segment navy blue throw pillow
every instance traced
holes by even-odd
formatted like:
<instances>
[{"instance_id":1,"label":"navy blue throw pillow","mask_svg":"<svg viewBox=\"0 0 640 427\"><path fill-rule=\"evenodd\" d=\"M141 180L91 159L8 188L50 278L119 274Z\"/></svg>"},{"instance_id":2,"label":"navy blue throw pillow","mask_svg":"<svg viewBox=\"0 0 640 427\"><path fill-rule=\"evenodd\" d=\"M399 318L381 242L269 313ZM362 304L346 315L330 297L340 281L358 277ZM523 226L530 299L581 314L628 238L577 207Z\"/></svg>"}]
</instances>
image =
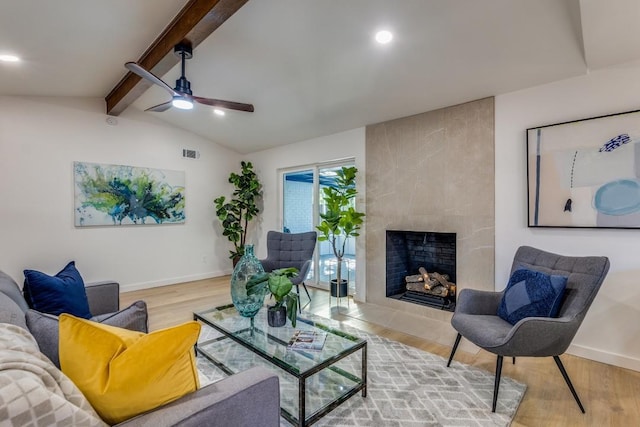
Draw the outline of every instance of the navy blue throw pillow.
<instances>
[{"instance_id":1,"label":"navy blue throw pillow","mask_svg":"<svg viewBox=\"0 0 640 427\"><path fill-rule=\"evenodd\" d=\"M34 270L24 270L25 279L24 288L25 297L31 308L40 312L55 315L63 313L68 313L78 317L88 319L92 317L90 311L83 280L75 266L75 262L71 261L60 272L53 276Z\"/></svg>"},{"instance_id":2,"label":"navy blue throw pillow","mask_svg":"<svg viewBox=\"0 0 640 427\"><path fill-rule=\"evenodd\" d=\"M526 317L556 317L559 311L563 295L566 287L567 277L559 275L551 275L536 271L525 269L518 269L513 273L505 290L497 313L499 317L512 324L516 324L520 320Z\"/></svg>"}]
</instances>

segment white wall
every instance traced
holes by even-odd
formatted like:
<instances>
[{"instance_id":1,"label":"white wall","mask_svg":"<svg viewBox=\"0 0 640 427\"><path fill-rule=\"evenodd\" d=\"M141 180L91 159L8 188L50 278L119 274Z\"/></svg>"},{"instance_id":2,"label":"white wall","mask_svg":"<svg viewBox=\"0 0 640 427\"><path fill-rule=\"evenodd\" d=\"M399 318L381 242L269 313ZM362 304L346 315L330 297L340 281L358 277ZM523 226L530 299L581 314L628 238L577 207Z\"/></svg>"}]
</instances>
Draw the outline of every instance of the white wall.
<instances>
[{"instance_id":1,"label":"white wall","mask_svg":"<svg viewBox=\"0 0 640 427\"><path fill-rule=\"evenodd\" d=\"M348 158L355 158L355 164L358 169L357 184L359 192L356 202L358 210L366 212L365 201L366 184L364 180L365 172L365 127L351 130L250 154L244 157L254 164L255 169L260 177L264 190L263 195L264 205L260 219L251 238L256 246L256 254L260 257L266 257L266 233L270 230L281 230L281 203L279 170L299 166ZM356 300L364 301L366 297L365 280L365 240L366 218L365 224L357 240Z\"/></svg>"},{"instance_id":2,"label":"white wall","mask_svg":"<svg viewBox=\"0 0 640 427\"><path fill-rule=\"evenodd\" d=\"M155 119L147 113L129 112L117 118L117 126L107 124L103 100L81 98L24 98L0 96L0 268L21 284L23 278L22 269L29 268L55 274L70 260L74 260L86 281L113 279L120 282L124 290L188 281L230 273L231 266L228 256L229 245L216 222L213 198L232 191L227 179L231 170L239 168L240 155L193 134L169 126ZM128 165L186 171L186 223L169 225L74 228L72 161ZM202 154L199 160L182 159L182 148L196 149Z\"/></svg>"},{"instance_id":3,"label":"white wall","mask_svg":"<svg viewBox=\"0 0 640 427\"><path fill-rule=\"evenodd\" d=\"M640 230L572 229L527 229L525 129L538 126L639 109L640 105L640 62L592 72L586 75L496 97L495 112L496 228L496 289L502 289L506 285L514 252L519 245L529 245L553 252L568 255L603 255L609 257L611 264L610 271L569 351L574 354L640 371Z\"/></svg>"}]
</instances>

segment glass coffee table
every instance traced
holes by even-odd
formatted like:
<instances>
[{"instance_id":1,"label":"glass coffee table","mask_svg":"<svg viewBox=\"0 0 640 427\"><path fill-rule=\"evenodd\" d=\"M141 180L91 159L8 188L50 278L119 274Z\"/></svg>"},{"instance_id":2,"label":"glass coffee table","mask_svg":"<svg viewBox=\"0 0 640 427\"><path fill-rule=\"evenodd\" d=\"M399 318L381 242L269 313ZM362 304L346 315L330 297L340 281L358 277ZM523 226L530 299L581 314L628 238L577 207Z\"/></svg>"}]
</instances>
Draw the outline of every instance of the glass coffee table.
<instances>
[{"instance_id":1,"label":"glass coffee table","mask_svg":"<svg viewBox=\"0 0 640 427\"><path fill-rule=\"evenodd\" d=\"M295 426L309 426L354 395L361 391L362 397L366 397L367 355L367 341L360 338L300 316L294 329L289 322L284 327L268 327L265 307L255 316L253 328L250 320L239 315L232 304L200 312L194 313L194 319L218 331L196 345L196 351L214 364L226 374L230 375L260 364L276 372L280 380L281 415ZM291 350L287 345L296 330L314 331L326 334L326 339L321 350Z\"/></svg>"}]
</instances>

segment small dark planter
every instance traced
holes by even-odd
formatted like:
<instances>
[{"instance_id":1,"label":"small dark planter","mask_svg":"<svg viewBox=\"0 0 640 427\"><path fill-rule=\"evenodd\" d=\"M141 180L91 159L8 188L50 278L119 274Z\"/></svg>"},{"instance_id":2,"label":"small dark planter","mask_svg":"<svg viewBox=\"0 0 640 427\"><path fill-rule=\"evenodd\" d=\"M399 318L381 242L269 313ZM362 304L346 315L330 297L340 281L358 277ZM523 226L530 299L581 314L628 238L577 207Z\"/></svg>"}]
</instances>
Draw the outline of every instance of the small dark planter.
<instances>
[{"instance_id":1,"label":"small dark planter","mask_svg":"<svg viewBox=\"0 0 640 427\"><path fill-rule=\"evenodd\" d=\"M232 258L232 264L234 268L235 268L235 267L241 258L240 256L236 256Z\"/></svg>"},{"instance_id":2,"label":"small dark planter","mask_svg":"<svg viewBox=\"0 0 640 427\"><path fill-rule=\"evenodd\" d=\"M286 313L286 306L281 306L277 308L274 306L268 306L267 315L268 322L269 326L274 327L280 327L285 325L287 320Z\"/></svg>"},{"instance_id":3,"label":"small dark planter","mask_svg":"<svg viewBox=\"0 0 640 427\"><path fill-rule=\"evenodd\" d=\"M346 279L342 279L340 285L341 286L338 286L337 281L337 279L332 279L330 282L330 293L332 297L339 297L337 298L349 296L348 295L348 283Z\"/></svg>"}]
</instances>

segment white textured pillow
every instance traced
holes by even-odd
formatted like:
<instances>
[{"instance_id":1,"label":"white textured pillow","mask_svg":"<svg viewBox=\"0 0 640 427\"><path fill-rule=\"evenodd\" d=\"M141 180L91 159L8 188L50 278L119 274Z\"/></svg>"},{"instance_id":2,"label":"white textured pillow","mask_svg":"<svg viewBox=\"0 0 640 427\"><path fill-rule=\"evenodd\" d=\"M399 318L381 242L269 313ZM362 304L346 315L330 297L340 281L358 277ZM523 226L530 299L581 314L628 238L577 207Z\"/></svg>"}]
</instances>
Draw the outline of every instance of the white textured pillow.
<instances>
[{"instance_id":1,"label":"white textured pillow","mask_svg":"<svg viewBox=\"0 0 640 427\"><path fill-rule=\"evenodd\" d=\"M0 425L20 426L29 425L35 426L44 425L75 426L106 426L74 383L58 369L53 366L40 352L32 335L16 325L0 323Z\"/></svg>"}]
</instances>

